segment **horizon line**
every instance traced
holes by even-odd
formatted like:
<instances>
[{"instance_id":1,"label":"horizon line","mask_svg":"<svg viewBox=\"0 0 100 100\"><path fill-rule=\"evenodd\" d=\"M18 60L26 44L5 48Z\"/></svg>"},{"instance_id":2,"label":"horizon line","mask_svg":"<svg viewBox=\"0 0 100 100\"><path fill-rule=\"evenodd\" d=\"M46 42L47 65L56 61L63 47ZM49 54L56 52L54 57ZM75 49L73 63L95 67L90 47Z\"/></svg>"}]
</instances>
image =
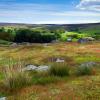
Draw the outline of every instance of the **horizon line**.
<instances>
[{"instance_id":1,"label":"horizon line","mask_svg":"<svg viewBox=\"0 0 100 100\"><path fill-rule=\"evenodd\" d=\"M99 24L100 22L95 22L83 23L26 23L14 22L0 22L0 24L20 24L33 25L54 25L52 24L56 25L54 24L59 25L63 25L70 24L68 25L73 24Z\"/></svg>"}]
</instances>

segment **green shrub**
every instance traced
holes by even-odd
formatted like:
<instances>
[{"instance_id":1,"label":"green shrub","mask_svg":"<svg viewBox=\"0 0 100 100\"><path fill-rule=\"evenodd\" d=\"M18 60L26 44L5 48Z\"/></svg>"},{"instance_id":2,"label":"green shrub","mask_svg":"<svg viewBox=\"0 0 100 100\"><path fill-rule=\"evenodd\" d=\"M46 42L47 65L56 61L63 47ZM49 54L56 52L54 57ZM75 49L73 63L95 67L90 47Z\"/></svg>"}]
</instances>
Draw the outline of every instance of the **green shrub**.
<instances>
[{"instance_id":1,"label":"green shrub","mask_svg":"<svg viewBox=\"0 0 100 100\"><path fill-rule=\"evenodd\" d=\"M55 65L54 63L50 69L49 74L50 72L50 75L62 77L70 75L69 74L69 69L66 64L62 63L55 63Z\"/></svg>"},{"instance_id":2,"label":"green shrub","mask_svg":"<svg viewBox=\"0 0 100 100\"><path fill-rule=\"evenodd\" d=\"M93 73L93 68L91 67L82 66L78 67L76 71L76 75L82 76L85 75L92 75Z\"/></svg>"}]
</instances>

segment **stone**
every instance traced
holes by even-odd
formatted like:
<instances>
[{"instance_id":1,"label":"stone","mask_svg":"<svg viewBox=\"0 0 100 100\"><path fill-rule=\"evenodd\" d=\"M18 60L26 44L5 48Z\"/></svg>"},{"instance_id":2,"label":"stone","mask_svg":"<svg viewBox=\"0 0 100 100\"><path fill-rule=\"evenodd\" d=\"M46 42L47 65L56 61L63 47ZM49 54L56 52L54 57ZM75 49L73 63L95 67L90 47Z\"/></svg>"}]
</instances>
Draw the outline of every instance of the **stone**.
<instances>
[{"instance_id":1,"label":"stone","mask_svg":"<svg viewBox=\"0 0 100 100\"><path fill-rule=\"evenodd\" d=\"M67 41L68 42L72 42L72 38L68 38Z\"/></svg>"},{"instance_id":2,"label":"stone","mask_svg":"<svg viewBox=\"0 0 100 100\"><path fill-rule=\"evenodd\" d=\"M93 67L97 65L95 62L86 62L84 63L83 63L79 66L84 67Z\"/></svg>"},{"instance_id":3,"label":"stone","mask_svg":"<svg viewBox=\"0 0 100 100\"><path fill-rule=\"evenodd\" d=\"M87 39L89 41L94 41L96 39L92 37L85 37L85 39Z\"/></svg>"},{"instance_id":4,"label":"stone","mask_svg":"<svg viewBox=\"0 0 100 100\"><path fill-rule=\"evenodd\" d=\"M86 37L78 39L78 43L86 43L90 41L94 41L95 39L91 37Z\"/></svg>"},{"instance_id":5,"label":"stone","mask_svg":"<svg viewBox=\"0 0 100 100\"><path fill-rule=\"evenodd\" d=\"M58 58L57 57L56 62L65 62L65 60L63 59Z\"/></svg>"},{"instance_id":6,"label":"stone","mask_svg":"<svg viewBox=\"0 0 100 100\"><path fill-rule=\"evenodd\" d=\"M38 67L34 65L26 65L25 69L24 67L23 70L24 71L36 70Z\"/></svg>"},{"instance_id":7,"label":"stone","mask_svg":"<svg viewBox=\"0 0 100 100\"><path fill-rule=\"evenodd\" d=\"M19 45L17 43L13 43L9 46L13 47L17 47Z\"/></svg>"},{"instance_id":8,"label":"stone","mask_svg":"<svg viewBox=\"0 0 100 100\"><path fill-rule=\"evenodd\" d=\"M79 40L78 38L78 43L87 43L88 42L87 39L80 38Z\"/></svg>"},{"instance_id":9,"label":"stone","mask_svg":"<svg viewBox=\"0 0 100 100\"><path fill-rule=\"evenodd\" d=\"M59 40L52 40L51 43L59 43Z\"/></svg>"},{"instance_id":10,"label":"stone","mask_svg":"<svg viewBox=\"0 0 100 100\"><path fill-rule=\"evenodd\" d=\"M6 100L6 97L2 97L1 99L0 97L0 100Z\"/></svg>"},{"instance_id":11,"label":"stone","mask_svg":"<svg viewBox=\"0 0 100 100\"><path fill-rule=\"evenodd\" d=\"M21 70L24 71L45 71L49 70L50 67L45 65L36 66L34 65L27 65L26 67Z\"/></svg>"},{"instance_id":12,"label":"stone","mask_svg":"<svg viewBox=\"0 0 100 100\"><path fill-rule=\"evenodd\" d=\"M46 47L49 45L46 43L44 43L43 46Z\"/></svg>"},{"instance_id":13,"label":"stone","mask_svg":"<svg viewBox=\"0 0 100 100\"><path fill-rule=\"evenodd\" d=\"M27 46L31 46L31 43L27 42L26 44Z\"/></svg>"},{"instance_id":14,"label":"stone","mask_svg":"<svg viewBox=\"0 0 100 100\"><path fill-rule=\"evenodd\" d=\"M35 70L40 71L48 71L50 67L45 65L43 66L44 65L40 66L37 66L39 67Z\"/></svg>"}]
</instances>

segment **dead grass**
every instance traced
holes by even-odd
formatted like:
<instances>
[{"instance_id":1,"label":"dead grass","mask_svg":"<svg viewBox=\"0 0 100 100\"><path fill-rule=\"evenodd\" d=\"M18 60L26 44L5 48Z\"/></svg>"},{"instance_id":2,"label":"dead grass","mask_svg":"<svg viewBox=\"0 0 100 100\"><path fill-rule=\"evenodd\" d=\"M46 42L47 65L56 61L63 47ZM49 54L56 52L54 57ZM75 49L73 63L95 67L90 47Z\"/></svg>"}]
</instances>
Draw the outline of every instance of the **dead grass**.
<instances>
[{"instance_id":1,"label":"dead grass","mask_svg":"<svg viewBox=\"0 0 100 100\"><path fill-rule=\"evenodd\" d=\"M84 55L86 60L87 57L92 57L88 59L87 60L91 59L89 60L99 61L100 54L99 49L100 51L100 45L99 43L89 44L85 45L84 43L84 45L75 43L60 43L58 44L52 44L46 47L42 47L44 46L40 44L36 44L39 46L33 46L35 45L29 46L22 46L22 47L20 46L16 48L4 47L0 47L1 52L0 53L0 57L8 58L10 57L16 60L20 59L19 58L24 61L27 62L31 61L29 62L34 63L47 63L43 60L47 58L48 59L50 57L60 57L58 56L62 57L69 58L76 61L77 62L79 62L81 58L84 61L82 62L86 61L84 59ZM68 61L71 62L73 61Z\"/></svg>"}]
</instances>

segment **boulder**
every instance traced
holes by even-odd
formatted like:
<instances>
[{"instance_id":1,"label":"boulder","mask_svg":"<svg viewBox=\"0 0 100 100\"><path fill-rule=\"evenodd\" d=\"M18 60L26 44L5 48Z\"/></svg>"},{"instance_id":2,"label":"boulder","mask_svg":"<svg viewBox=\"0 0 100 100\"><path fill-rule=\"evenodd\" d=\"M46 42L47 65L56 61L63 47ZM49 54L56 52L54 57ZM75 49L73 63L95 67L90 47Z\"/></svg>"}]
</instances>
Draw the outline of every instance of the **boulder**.
<instances>
[{"instance_id":1,"label":"boulder","mask_svg":"<svg viewBox=\"0 0 100 100\"><path fill-rule=\"evenodd\" d=\"M35 70L40 71L48 71L50 67L45 65L43 66L44 65L40 66L37 66L39 67Z\"/></svg>"},{"instance_id":2,"label":"boulder","mask_svg":"<svg viewBox=\"0 0 100 100\"><path fill-rule=\"evenodd\" d=\"M68 38L67 41L68 42L72 42L72 38Z\"/></svg>"},{"instance_id":3,"label":"boulder","mask_svg":"<svg viewBox=\"0 0 100 100\"><path fill-rule=\"evenodd\" d=\"M88 42L87 39L81 38L80 39L79 38L77 42L80 43L87 43Z\"/></svg>"},{"instance_id":4,"label":"boulder","mask_svg":"<svg viewBox=\"0 0 100 100\"><path fill-rule=\"evenodd\" d=\"M26 67L21 70L26 71L45 71L49 70L50 67L45 65L38 66L32 65L27 65Z\"/></svg>"},{"instance_id":5,"label":"boulder","mask_svg":"<svg viewBox=\"0 0 100 100\"><path fill-rule=\"evenodd\" d=\"M24 71L36 70L38 67L34 65L26 65L25 69L24 67L23 70Z\"/></svg>"},{"instance_id":6,"label":"boulder","mask_svg":"<svg viewBox=\"0 0 100 100\"><path fill-rule=\"evenodd\" d=\"M13 47L17 47L19 45L17 43L13 43L9 46Z\"/></svg>"},{"instance_id":7,"label":"boulder","mask_svg":"<svg viewBox=\"0 0 100 100\"><path fill-rule=\"evenodd\" d=\"M44 43L43 46L46 47L48 46L48 43Z\"/></svg>"},{"instance_id":8,"label":"boulder","mask_svg":"<svg viewBox=\"0 0 100 100\"><path fill-rule=\"evenodd\" d=\"M7 100L6 97L1 97L0 100Z\"/></svg>"},{"instance_id":9,"label":"boulder","mask_svg":"<svg viewBox=\"0 0 100 100\"><path fill-rule=\"evenodd\" d=\"M59 43L59 40L52 40L51 43Z\"/></svg>"},{"instance_id":10,"label":"boulder","mask_svg":"<svg viewBox=\"0 0 100 100\"><path fill-rule=\"evenodd\" d=\"M97 65L97 63L93 62L87 62L83 63L79 66L84 67L93 67Z\"/></svg>"},{"instance_id":11,"label":"boulder","mask_svg":"<svg viewBox=\"0 0 100 100\"><path fill-rule=\"evenodd\" d=\"M87 39L88 41L92 41L96 40L92 37L85 37L85 39Z\"/></svg>"},{"instance_id":12,"label":"boulder","mask_svg":"<svg viewBox=\"0 0 100 100\"><path fill-rule=\"evenodd\" d=\"M90 41L94 41L95 39L91 37L86 37L78 39L77 43L78 42L79 43L86 43Z\"/></svg>"},{"instance_id":13,"label":"boulder","mask_svg":"<svg viewBox=\"0 0 100 100\"><path fill-rule=\"evenodd\" d=\"M56 62L65 62L65 60L63 59L58 58L57 57Z\"/></svg>"}]
</instances>

